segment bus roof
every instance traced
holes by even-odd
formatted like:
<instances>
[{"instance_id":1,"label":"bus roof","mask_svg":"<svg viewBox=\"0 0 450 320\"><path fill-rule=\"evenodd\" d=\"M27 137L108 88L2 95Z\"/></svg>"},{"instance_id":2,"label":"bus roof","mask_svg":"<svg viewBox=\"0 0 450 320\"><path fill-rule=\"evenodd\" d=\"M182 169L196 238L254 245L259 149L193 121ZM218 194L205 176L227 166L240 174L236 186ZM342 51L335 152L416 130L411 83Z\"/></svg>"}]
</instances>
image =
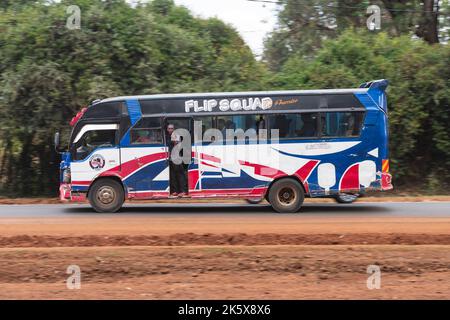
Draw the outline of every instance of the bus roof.
<instances>
[{"instance_id":1,"label":"bus roof","mask_svg":"<svg viewBox=\"0 0 450 320\"><path fill-rule=\"evenodd\" d=\"M197 93L187 93L165 94L141 95L113 97L94 102L96 103L110 102L130 100L142 100L165 99L190 98L198 97L196 98L230 97L253 96L280 95L310 95L343 94L367 93L370 88L356 88L352 89L331 89L309 90L295 90L273 91L258 91L236 92L219 92Z\"/></svg>"}]
</instances>

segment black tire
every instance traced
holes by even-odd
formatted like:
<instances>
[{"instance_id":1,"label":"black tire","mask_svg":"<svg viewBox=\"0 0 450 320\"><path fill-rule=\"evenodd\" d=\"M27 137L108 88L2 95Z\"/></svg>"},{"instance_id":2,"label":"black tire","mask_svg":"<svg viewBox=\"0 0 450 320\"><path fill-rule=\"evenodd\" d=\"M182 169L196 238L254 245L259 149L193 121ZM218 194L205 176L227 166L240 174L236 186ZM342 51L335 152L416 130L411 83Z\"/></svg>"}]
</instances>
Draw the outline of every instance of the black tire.
<instances>
[{"instance_id":1,"label":"black tire","mask_svg":"<svg viewBox=\"0 0 450 320\"><path fill-rule=\"evenodd\" d=\"M264 199L265 198L247 198L249 199L245 199L247 203L252 204L257 204L261 203Z\"/></svg>"},{"instance_id":2,"label":"black tire","mask_svg":"<svg viewBox=\"0 0 450 320\"><path fill-rule=\"evenodd\" d=\"M350 204L354 202L358 199L359 195L360 194L350 194L342 193L344 194L339 194L333 197L337 203L344 204Z\"/></svg>"},{"instance_id":3,"label":"black tire","mask_svg":"<svg viewBox=\"0 0 450 320\"><path fill-rule=\"evenodd\" d=\"M95 182L89 191L88 198L90 203L92 207L96 212L103 213L113 213L117 211L122 207L124 200L124 191L122 185L118 182L112 179L105 178L107 179L101 179Z\"/></svg>"},{"instance_id":4,"label":"black tire","mask_svg":"<svg viewBox=\"0 0 450 320\"><path fill-rule=\"evenodd\" d=\"M294 213L299 211L303 203L304 199L304 192L303 188L299 182L293 179L287 178L276 181L270 188L269 193L269 202L274 210L280 213Z\"/></svg>"}]
</instances>

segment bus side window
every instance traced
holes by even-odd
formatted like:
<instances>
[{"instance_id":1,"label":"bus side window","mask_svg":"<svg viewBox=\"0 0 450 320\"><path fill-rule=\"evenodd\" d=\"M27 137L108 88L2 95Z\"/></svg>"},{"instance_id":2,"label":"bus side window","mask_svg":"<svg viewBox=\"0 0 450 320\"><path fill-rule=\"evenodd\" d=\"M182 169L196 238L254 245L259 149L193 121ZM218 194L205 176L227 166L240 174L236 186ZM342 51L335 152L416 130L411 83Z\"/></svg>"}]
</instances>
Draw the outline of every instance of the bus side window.
<instances>
[{"instance_id":1,"label":"bus side window","mask_svg":"<svg viewBox=\"0 0 450 320\"><path fill-rule=\"evenodd\" d=\"M214 127L214 118L210 116L200 116L198 117L193 117L194 122L197 122L200 126L201 124L201 137L200 135L199 137L203 143L203 139L207 130L215 128ZM212 143L210 142L205 142L208 143Z\"/></svg>"},{"instance_id":2,"label":"bus side window","mask_svg":"<svg viewBox=\"0 0 450 320\"><path fill-rule=\"evenodd\" d=\"M322 132L322 136L327 137L355 137L359 136L362 124L364 113L362 112L327 112L321 114Z\"/></svg>"},{"instance_id":3,"label":"bus side window","mask_svg":"<svg viewBox=\"0 0 450 320\"><path fill-rule=\"evenodd\" d=\"M138 123L132 128L130 134L131 144L136 145L143 144L141 145L152 144L163 144L162 135L162 131L160 119L155 117L153 118L148 118L144 118L140 119Z\"/></svg>"},{"instance_id":4,"label":"bus side window","mask_svg":"<svg viewBox=\"0 0 450 320\"><path fill-rule=\"evenodd\" d=\"M247 114L245 115L223 115L217 116L217 129L220 130L223 136L223 140L227 140L227 130L242 130L246 134L244 138L246 144L250 141L255 141L258 139L259 129L267 129L266 124L266 120L264 115ZM237 141L237 136L235 135L233 140ZM265 138L266 133L260 132L265 136L262 138Z\"/></svg>"},{"instance_id":5,"label":"bus side window","mask_svg":"<svg viewBox=\"0 0 450 320\"><path fill-rule=\"evenodd\" d=\"M270 130L277 129L280 139L312 138L318 137L318 128L317 124L318 118L318 113L309 113L293 114L287 113L289 114L281 114L271 115L269 122Z\"/></svg>"}]
</instances>

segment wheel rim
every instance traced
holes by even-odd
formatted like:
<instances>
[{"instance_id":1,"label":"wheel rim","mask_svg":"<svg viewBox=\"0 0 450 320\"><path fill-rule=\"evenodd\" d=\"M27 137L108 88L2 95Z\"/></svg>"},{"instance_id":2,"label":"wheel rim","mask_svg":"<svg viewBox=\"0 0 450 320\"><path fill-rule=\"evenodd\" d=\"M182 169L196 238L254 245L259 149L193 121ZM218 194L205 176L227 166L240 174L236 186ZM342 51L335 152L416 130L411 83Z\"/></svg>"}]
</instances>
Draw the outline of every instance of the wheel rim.
<instances>
[{"instance_id":1,"label":"wheel rim","mask_svg":"<svg viewBox=\"0 0 450 320\"><path fill-rule=\"evenodd\" d=\"M289 187L283 187L278 193L278 197L279 203L285 206L286 206L290 205L296 201L297 197L297 193L293 188Z\"/></svg>"},{"instance_id":2,"label":"wheel rim","mask_svg":"<svg viewBox=\"0 0 450 320\"><path fill-rule=\"evenodd\" d=\"M344 201L348 202L352 202L359 196L356 194L349 194L343 193L338 196Z\"/></svg>"},{"instance_id":3,"label":"wheel rim","mask_svg":"<svg viewBox=\"0 0 450 320\"><path fill-rule=\"evenodd\" d=\"M113 188L109 186L102 186L97 192L97 198L99 202L105 205L111 204L115 199L116 198L116 194Z\"/></svg>"}]
</instances>

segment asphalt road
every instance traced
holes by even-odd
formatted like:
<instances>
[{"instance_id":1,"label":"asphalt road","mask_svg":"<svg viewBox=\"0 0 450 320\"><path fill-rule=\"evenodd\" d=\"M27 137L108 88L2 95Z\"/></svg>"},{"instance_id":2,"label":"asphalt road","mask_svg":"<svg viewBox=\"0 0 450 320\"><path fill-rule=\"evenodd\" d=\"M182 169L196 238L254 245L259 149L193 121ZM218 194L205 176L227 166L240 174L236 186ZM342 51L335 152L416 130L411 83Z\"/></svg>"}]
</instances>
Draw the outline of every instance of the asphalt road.
<instances>
[{"instance_id":1,"label":"asphalt road","mask_svg":"<svg viewBox=\"0 0 450 320\"><path fill-rule=\"evenodd\" d=\"M205 203L195 204L188 203L154 204L144 203L146 204L126 204L120 212L113 214L97 214L86 204L44 204L22 205L0 205L0 217L10 218L23 217L37 218L42 217L65 217L88 216L133 216L138 215L159 216L163 215L174 216L205 215L209 216L234 215L264 216L271 215L277 215L267 203L258 205ZM329 203L310 203L306 201L298 215L331 216L369 216L378 217L383 216L440 217L450 217L450 202L402 202L396 203L392 202L380 203L360 202L348 205Z\"/></svg>"}]
</instances>

